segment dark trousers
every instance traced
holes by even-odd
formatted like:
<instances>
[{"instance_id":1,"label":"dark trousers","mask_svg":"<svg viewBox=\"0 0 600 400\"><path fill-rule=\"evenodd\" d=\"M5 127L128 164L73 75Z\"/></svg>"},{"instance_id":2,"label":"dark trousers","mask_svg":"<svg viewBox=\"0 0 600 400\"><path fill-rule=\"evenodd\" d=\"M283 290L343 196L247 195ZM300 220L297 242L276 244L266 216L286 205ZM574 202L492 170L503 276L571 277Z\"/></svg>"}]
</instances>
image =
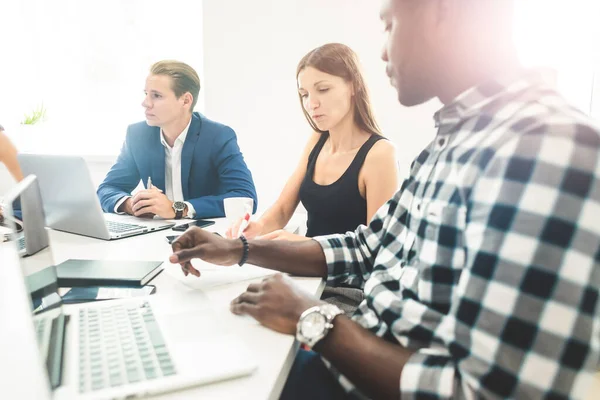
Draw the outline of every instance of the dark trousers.
<instances>
[{"instance_id":1,"label":"dark trousers","mask_svg":"<svg viewBox=\"0 0 600 400\"><path fill-rule=\"evenodd\" d=\"M348 399L347 395L332 374L326 367L318 354L312 351L307 351L301 349L297 355L281 395L280 400L303 400L307 399L316 400L327 400Z\"/></svg>"}]
</instances>

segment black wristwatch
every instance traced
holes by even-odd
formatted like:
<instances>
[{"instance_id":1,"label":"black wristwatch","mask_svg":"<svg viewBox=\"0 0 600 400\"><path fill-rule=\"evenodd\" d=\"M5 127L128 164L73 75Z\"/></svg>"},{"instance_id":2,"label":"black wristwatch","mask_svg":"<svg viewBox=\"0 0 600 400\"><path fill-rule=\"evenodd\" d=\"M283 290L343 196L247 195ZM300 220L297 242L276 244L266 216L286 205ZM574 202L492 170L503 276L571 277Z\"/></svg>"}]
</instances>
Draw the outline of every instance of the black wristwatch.
<instances>
[{"instance_id":1,"label":"black wristwatch","mask_svg":"<svg viewBox=\"0 0 600 400\"><path fill-rule=\"evenodd\" d=\"M175 219L181 219L186 206L184 202L180 201L175 201L172 206L172 207L175 212Z\"/></svg>"}]
</instances>

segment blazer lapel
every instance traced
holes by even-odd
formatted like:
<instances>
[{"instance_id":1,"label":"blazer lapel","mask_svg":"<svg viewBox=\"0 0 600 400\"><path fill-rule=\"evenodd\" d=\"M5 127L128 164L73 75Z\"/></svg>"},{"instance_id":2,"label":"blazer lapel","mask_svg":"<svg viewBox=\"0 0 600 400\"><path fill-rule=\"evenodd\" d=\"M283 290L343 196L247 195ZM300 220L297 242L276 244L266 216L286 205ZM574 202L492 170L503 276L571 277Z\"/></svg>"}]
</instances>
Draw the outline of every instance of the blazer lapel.
<instances>
[{"instance_id":1,"label":"blazer lapel","mask_svg":"<svg viewBox=\"0 0 600 400\"><path fill-rule=\"evenodd\" d=\"M160 189L166 194L165 183L165 150L161 142L160 137L161 133L159 128L154 128L152 145L150 153L151 173L152 182L154 186ZM147 186L147 182L144 182L144 186ZM142 177L142 179L147 179L147 177Z\"/></svg>"},{"instance_id":2,"label":"blazer lapel","mask_svg":"<svg viewBox=\"0 0 600 400\"><path fill-rule=\"evenodd\" d=\"M192 113L192 121L183 147L181 161L181 175L182 190L184 199L189 199L189 177L196 144L200 135L201 127L201 119L197 113Z\"/></svg>"}]
</instances>

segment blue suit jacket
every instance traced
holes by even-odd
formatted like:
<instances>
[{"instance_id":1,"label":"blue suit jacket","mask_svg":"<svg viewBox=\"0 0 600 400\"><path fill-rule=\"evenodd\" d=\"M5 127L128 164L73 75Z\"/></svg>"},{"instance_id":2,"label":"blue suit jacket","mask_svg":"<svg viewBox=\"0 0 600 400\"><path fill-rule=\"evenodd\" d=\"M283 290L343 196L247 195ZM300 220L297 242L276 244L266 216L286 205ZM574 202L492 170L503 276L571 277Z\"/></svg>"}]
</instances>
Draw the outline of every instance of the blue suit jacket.
<instances>
[{"instance_id":1,"label":"blue suit jacket","mask_svg":"<svg viewBox=\"0 0 600 400\"><path fill-rule=\"evenodd\" d=\"M193 113L189 130L183 147L181 160L182 188L184 199L192 204L196 212L196 218L224 217L223 199L229 197L249 197L254 199L254 213L257 207L257 197L251 173L246 165L237 143L235 132L231 128L210 120L198 113ZM117 160L110 170L97 191L104 212L114 212L115 205L122 198L131 194L141 180L146 186L147 178L151 176L152 184L165 192L165 151L160 139L160 128L148 126L146 122L141 122L129 126L124 144Z\"/></svg>"}]
</instances>

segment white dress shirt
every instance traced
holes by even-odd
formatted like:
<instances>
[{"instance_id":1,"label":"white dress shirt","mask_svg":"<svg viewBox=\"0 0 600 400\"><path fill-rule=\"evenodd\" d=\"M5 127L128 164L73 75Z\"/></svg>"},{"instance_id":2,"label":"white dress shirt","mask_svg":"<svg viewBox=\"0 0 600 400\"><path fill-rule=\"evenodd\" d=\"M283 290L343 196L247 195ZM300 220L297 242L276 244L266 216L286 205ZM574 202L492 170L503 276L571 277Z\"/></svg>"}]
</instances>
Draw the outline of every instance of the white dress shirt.
<instances>
[{"instance_id":1,"label":"white dress shirt","mask_svg":"<svg viewBox=\"0 0 600 400\"><path fill-rule=\"evenodd\" d=\"M172 202L184 200L183 196L181 176L181 160L183 148L191 122L191 118L186 127L175 140L173 147L170 147L166 141L161 128L160 140L165 150L165 194ZM188 212L184 217L189 218L194 218L196 213L192 204L186 201ZM123 202L131 196L126 196L117 202L115 206L115 213Z\"/></svg>"}]
</instances>

